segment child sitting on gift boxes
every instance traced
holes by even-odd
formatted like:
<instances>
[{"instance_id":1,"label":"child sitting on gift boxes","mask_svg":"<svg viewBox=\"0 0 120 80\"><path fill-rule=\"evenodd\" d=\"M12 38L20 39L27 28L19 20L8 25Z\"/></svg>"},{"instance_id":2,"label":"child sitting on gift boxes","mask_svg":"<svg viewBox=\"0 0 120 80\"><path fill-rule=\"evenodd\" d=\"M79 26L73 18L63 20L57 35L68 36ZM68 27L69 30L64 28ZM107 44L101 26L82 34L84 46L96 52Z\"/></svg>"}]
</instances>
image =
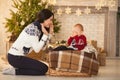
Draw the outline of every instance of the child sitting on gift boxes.
<instances>
[{"instance_id":1,"label":"child sitting on gift boxes","mask_svg":"<svg viewBox=\"0 0 120 80\"><path fill-rule=\"evenodd\" d=\"M87 45L87 41L85 35L83 33L84 29L82 25L81 24L77 24L73 27L72 34L69 38L67 42L67 43L69 47L69 48L73 48L75 50L80 50L85 49L83 48Z\"/></svg>"},{"instance_id":2,"label":"child sitting on gift boxes","mask_svg":"<svg viewBox=\"0 0 120 80\"><path fill-rule=\"evenodd\" d=\"M72 34L69 38L67 42L68 46L69 47L63 46L59 46L52 50L58 51L59 50L80 50L85 49L83 48L87 45L87 41L85 35L83 34L84 30L83 26L81 24L77 24L73 27Z\"/></svg>"}]
</instances>

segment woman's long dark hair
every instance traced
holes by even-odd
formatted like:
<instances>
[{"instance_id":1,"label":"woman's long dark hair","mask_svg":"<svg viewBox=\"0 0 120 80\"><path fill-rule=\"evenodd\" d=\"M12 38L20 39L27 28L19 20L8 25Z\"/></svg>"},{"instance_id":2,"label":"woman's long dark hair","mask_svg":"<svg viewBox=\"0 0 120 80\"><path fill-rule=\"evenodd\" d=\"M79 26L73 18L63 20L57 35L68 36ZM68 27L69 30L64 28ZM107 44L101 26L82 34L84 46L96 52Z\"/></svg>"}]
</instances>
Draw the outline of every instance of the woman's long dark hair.
<instances>
[{"instance_id":1,"label":"woman's long dark hair","mask_svg":"<svg viewBox=\"0 0 120 80\"><path fill-rule=\"evenodd\" d=\"M44 9L42 10L39 12L38 12L36 20L37 21L40 23L43 23L44 21L52 16L54 16L54 14L52 13L53 12L48 9Z\"/></svg>"}]
</instances>

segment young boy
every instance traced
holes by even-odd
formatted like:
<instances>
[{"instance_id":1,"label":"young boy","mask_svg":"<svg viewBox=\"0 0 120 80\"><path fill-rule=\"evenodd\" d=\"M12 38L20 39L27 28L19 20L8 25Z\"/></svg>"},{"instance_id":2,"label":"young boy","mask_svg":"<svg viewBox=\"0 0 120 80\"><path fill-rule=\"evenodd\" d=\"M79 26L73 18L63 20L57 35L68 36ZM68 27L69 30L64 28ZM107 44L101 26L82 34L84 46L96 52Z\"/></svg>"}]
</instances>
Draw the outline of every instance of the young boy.
<instances>
[{"instance_id":1,"label":"young boy","mask_svg":"<svg viewBox=\"0 0 120 80\"><path fill-rule=\"evenodd\" d=\"M73 27L72 34L69 38L67 42L67 43L69 47L69 48L73 48L75 50L80 50L85 49L83 48L87 45L87 41L85 35L83 34L84 30L82 25L81 24L77 24Z\"/></svg>"},{"instance_id":2,"label":"young boy","mask_svg":"<svg viewBox=\"0 0 120 80\"><path fill-rule=\"evenodd\" d=\"M80 50L85 49L83 48L87 45L87 41L85 35L83 33L84 30L82 25L81 24L77 24L73 27L72 34L69 38L67 42L68 46L67 44L68 47L67 47L63 45L59 46L52 50L55 50L53 51L66 50Z\"/></svg>"}]
</instances>

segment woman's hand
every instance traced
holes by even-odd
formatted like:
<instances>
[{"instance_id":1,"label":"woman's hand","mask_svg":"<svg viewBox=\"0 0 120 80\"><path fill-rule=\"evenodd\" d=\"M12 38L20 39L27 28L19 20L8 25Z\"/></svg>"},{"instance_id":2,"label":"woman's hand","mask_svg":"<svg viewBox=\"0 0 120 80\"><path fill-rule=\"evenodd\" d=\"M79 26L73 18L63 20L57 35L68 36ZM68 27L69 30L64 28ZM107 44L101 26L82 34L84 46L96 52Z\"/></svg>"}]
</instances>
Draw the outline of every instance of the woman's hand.
<instances>
[{"instance_id":1,"label":"woman's hand","mask_svg":"<svg viewBox=\"0 0 120 80\"><path fill-rule=\"evenodd\" d=\"M50 34L54 34L54 25L52 24L51 23L49 29L50 27L50 32L49 30Z\"/></svg>"},{"instance_id":2,"label":"woman's hand","mask_svg":"<svg viewBox=\"0 0 120 80\"><path fill-rule=\"evenodd\" d=\"M49 34L43 25L44 24L41 24L42 30L43 33L47 35Z\"/></svg>"}]
</instances>

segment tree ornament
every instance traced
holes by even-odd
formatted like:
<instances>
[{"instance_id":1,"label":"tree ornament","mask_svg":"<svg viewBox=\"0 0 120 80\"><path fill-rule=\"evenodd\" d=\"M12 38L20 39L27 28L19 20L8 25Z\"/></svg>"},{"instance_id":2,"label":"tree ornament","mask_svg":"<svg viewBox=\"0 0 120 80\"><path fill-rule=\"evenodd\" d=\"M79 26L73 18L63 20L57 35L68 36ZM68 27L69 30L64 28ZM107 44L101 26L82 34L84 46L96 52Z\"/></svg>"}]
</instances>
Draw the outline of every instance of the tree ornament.
<instances>
[{"instance_id":1,"label":"tree ornament","mask_svg":"<svg viewBox=\"0 0 120 80\"><path fill-rule=\"evenodd\" d=\"M38 5L42 5L41 1L40 3L39 1Z\"/></svg>"},{"instance_id":2,"label":"tree ornament","mask_svg":"<svg viewBox=\"0 0 120 80\"><path fill-rule=\"evenodd\" d=\"M47 1L45 0L41 0L42 3L45 3Z\"/></svg>"},{"instance_id":3,"label":"tree ornament","mask_svg":"<svg viewBox=\"0 0 120 80\"><path fill-rule=\"evenodd\" d=\"M26 23L23 21L21 21L21 25L24 25Z\"/></svg>"}]
</instances>

